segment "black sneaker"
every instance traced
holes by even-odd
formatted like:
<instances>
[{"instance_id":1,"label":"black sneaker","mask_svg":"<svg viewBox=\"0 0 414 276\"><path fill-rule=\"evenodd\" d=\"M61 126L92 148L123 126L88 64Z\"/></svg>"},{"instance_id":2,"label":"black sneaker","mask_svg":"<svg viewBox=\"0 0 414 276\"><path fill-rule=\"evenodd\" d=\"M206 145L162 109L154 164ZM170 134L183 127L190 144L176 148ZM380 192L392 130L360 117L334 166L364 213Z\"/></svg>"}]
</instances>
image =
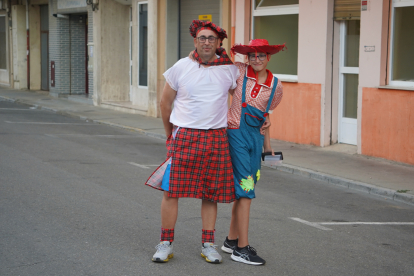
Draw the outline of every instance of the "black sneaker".
<instances>
[{"instance_id":1,"label":"black sneaker","mask_svg":"<svg viewBox=\"0 0 414 276\"><path fill-rule=\"evenodd\" d=\"M266 263L266 261L257 255L257 251L252 247L248 245L247 246L242 248L236 247L233 252L231 256L232 260L252 265L262 265Z\"/></svg>"},{"instance_id":2,"label":"black sneaker","mask_svg":"<svg viewBox=\"0 0 414 276\"><path fill-rule=\"evenodd\" d=\"M238 244L238 239L234 240L229 240L227 236L226 239L224 242L222 248L221 246L221 250L227 253L232 254L234 249L235 249Z\"/></svg>"}]
</instances>

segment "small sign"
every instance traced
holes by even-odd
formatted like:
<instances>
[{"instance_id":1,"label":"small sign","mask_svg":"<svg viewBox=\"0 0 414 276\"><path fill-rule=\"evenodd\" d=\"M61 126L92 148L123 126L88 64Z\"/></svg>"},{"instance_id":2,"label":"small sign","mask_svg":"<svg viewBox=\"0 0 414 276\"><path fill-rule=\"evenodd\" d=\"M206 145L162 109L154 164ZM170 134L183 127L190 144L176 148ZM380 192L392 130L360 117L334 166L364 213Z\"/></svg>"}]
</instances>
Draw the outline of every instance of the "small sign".
<instances>
[{"instance_id":1,"label":"small sign","mask_svg":"<svg viewBox=\"0 0 414 276\"><path fill-rule=\"evenodd\" d=\"M208 21L212 22L212 15L210 14L206 14L208 15L200 15L199 14L198 19L204 21Z\"/></svg>"},{"instance_id":2,"label":"small sign","mask_svg":"<svg viewBox=\"0 0 414 276\"><path fill-rule=\"evenodd\" d=\"M361 11L367 11L368 3L368 1L366 0L362 0L361 3Z\"/></svg>"},{"instance_id":3,"label":"small sign","mask_svg":"<svg viewBox=\"0 0 414 276\"><path fill-rule=\"evenodd\" d=\"M364 52L375 52L375 46L364 46Z\"/></svg>"}]
</instances>

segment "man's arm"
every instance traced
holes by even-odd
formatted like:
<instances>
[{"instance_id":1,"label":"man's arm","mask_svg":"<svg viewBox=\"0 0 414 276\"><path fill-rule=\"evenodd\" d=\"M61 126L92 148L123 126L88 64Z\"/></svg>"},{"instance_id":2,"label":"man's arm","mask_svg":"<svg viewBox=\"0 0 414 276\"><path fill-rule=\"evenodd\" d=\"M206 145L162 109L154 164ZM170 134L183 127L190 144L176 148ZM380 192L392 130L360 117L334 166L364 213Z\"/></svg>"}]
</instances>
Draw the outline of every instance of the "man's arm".
<instances>
[{"instance_id":1,"label":"man's arm","mask_svg":"<svg viewBox=\"0 0 414 276\"><path fill-rule=\"evenodd\" d=\"M232 95L233 97L235 89L229 89L229 91L228 91L230 95Z\"/></svg>"},{"instance_id":2,"label":"man's arm","mask_svg":"<svg viewBox=\"0 0 414 276\"><path fill-rule=\"evenodd\" d=\"M173 128L173 126L170 122L170 117L172 110L172 105L176 96L177 92L177 91L173 90L167 82L164 87L163 92L161 97L160 106L162 118L167 138L169 137L172 132Z\"/></svg>"}]
</instances>

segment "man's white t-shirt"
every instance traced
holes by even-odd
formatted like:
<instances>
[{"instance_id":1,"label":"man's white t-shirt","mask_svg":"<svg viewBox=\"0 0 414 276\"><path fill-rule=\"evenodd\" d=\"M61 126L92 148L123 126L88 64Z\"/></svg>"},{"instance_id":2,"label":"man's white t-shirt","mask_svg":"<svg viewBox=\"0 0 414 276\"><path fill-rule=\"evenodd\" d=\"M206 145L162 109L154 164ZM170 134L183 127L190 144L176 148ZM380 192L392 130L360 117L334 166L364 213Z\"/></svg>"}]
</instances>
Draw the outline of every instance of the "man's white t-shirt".
<instances>
[{"instance_id":1,"label":"man's white t-shirt","mask_svg":"<svg viewBox=\"0 0 414 276\"><path fill-rule=\"evenodd\" d=\"M228 94L228 90L236 88L236 81L239 74L236 65L222 65L206 67L201 66L196 62L187 57L180 60L163 74L167 82L177 93L174 103L174 107L170 117L170 122L175 125L180 127L198 129L214 129L227 127Z\"/></svg>"}]
</instances>

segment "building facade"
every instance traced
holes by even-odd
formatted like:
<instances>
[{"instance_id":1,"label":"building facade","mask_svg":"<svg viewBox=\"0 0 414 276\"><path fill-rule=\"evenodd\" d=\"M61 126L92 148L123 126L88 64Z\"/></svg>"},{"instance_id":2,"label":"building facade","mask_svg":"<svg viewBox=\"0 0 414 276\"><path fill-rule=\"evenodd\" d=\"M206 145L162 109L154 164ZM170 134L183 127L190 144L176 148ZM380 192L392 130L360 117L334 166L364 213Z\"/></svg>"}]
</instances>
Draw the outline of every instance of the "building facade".
<instances>
[{"instance_id":1,"label":"building facade","mask_svg":"<svg viewBox=\"0 0 414 276\"><path fill-rule=\"evenodd\" d=\"M247 44L252 38L266 38L272 45L285 43L288 49L270 58L269 69L283 82L284 94L282 102L272 115L271 137L280 140L323 147L338 143L357 145L358 153L410 164L414 164L414 46L414 0L214 0L210 1L194 0L2 0L0 6L0 84L19 89L46 90L53 96L73 98L85 98L95 105L153 117L160 117L159 101L165 82L162 74L178 60L186 56L194 47L188 28L193 19L211 20L227 30L228 38L223 45L228 51L234 43ZM235 60L244 61L242 57L236 55Z\"/></svg>"}]
</instances>

